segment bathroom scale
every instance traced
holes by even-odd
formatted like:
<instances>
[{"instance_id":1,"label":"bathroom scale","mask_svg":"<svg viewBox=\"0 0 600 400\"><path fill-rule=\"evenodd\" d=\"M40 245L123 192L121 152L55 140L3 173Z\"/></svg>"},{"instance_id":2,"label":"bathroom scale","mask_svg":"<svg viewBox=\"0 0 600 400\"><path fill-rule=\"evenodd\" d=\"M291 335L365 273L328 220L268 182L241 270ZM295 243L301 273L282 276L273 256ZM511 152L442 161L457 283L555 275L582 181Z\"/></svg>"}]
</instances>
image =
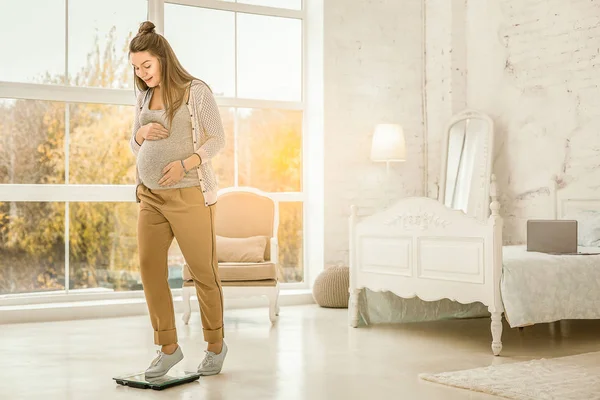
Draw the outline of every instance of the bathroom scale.
<instances>
[{"instance_id":1,"label":"bathroom scale","mask_svg":"<svg viewBox=\"0 0 600 400\"><path fill-rule=\"evenodd\" d=\"M183 371L170 371L169 373L161 377L153 378L146 378L144 372L116 377L112 378L119 384L135 388L146 389L161 390L198 380L201 375L197 372Z\"/></svg>"}]
</instances>

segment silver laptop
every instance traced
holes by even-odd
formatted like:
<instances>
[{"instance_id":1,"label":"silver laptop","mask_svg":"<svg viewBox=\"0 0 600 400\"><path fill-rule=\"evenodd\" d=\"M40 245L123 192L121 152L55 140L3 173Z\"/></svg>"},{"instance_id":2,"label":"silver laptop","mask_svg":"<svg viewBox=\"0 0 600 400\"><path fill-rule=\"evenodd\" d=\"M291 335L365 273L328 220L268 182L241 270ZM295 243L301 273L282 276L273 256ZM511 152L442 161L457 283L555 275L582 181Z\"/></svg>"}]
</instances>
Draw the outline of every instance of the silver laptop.
<instances>
[{"instance_id":1,"label":"silver laptop","mask_svg":"<svg viewBox=\"0 0 600 400\"><path fill-rule=\"evenodd\" d=\"M527 220L527 251L555 254L578 254L577 238L578 234L577 220Z\"/></svg>"}]
</instances>

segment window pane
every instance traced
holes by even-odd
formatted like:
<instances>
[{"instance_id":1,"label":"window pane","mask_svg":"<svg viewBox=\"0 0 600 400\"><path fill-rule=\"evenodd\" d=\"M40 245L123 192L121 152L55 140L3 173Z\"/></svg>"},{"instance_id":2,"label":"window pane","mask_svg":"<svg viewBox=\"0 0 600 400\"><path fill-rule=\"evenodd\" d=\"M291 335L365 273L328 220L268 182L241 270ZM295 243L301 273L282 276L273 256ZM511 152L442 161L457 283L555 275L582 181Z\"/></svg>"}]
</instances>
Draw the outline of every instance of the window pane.
<instances>
[{"instance_id":1,"label":"window pane","mask_svg":"<svg viewBox=\"0 0 600 400\"><path fill-rule=\"evenodd\" d=\"M0 63L0 80L16 82L64 84L65 62L65 0L0 0L0 52L3 62Z\"/></svg>"},{"instance_id":2,"label":"window pane","mask_svg":"<svg viewBox=\"0 0 600 400\"><path fill-rule=\"evenodd\" d=\"M279 207L280 216L278 232L279 254L280 268L279 277L282 282L302 282L304 277L303 258L303 203L299 202L280 202Z\"/></svg>"},{"instance_id":3,"label":"window pane","mask_svg":"<svg viewBox=\"0 0 600 400\"><path fill-rule=\"evenodd\" d=\"M64 155L65 109L64 103L43 101L0 99L0 183L24 184L41 183L64 183L64 173L65 159Z\"/></svg>"},{"instance_id":4,"label":"window pane","mask_svg":"<svg viewBox=\"0 0 600 400\"><path fill-rule=\"evenodd\" d=\"M194 76L205 81L211 88L216 96L224 96L233 97L235 92L235 16L233 12L169 4L165 4L165 36L184 68Z\"/></svg>"},{"instance_id":5,"label":"window pane","mask_svg":"<svg viewBox=\"0 0 600 400\"><path fill-rule=\"evenodd\" d=\"M239 13L238 18L238 97L288 101L301 101L302 41L302 31L301 20L277 17L246 14Z\"/></svg>"},{"instance_id":6,"label":"window pane","mask_svg":"<svg viewBox=\"0 0 600 400\"><path fill-rule=\"evenodd\" d=\"M69 80L73 85L112 88L126 88L133 87L133 72L128 59L128 44L132 37L137 33L140 23L146 19L147 13L147 0L105 0L101 1L91 0L69 0L68 60Z\"/></svg>"},{"instance_id":7,"label":"window pane","mask_svg":"<svg viewBox=\"0 0 600 400\"><path fill-rule=\"evenodd\" d=\"M0 202L0 294L47 291L64 289L64 269L65 265L64 244L64 215L65 207L64 203L12 202Z\"/></svg>"},{"instance_id":8,"label":"window pane","mask_svg":"<svg viewBox=\"0 0 600 400\"><path fill-rule=\"evenodd\" d=\"M121 106L97 104L70 104L70 152L69 156L70 170L69 183L82 184L135 184L135 159L130 149L129 144L135 109L131 106Z\"/></svg>"},{"instance_id":9,"label":"window pane","mask_svg":"<svg viewBox=\"0 0 600 400\"><path fill-rule=\"evenodd\" d=\"M135 203L86 203L70 203L70 281L72 289L87 289L102 288L115 291L143 290L140 273L137 240L137 224L139 205ZM168 253L168 280L171 288L182 288L182 269L184 260L176 240L173 241Z\"/></svg>"},{"instance_id":10,"label":"window pane","mask_svg":"<svg viewBox=\"0 0 600 400\"><path fill-rule=\"evenodd\" d=\"M241 3L255 5L272 7L299 10L302 8L302 0L237 0L238 3Z\"/></svg>"},{"instance_id":11,"label":"window pane","mask_svg":"<svg viewBox=\"0 0 600 400\"><path fill-rule=\"evenodd\" d=\"M219 188L222 188L234 186L234 167L235 163L234 154L234 149L235 145L234 140L234 128L235 108L220 108L219 110L225 133L226 146L212 161L212 165L217 176Z\"/></svg>"},{"instance_id":12,"label":"window pane","mask_svg":"<svg viewBox=\"0 0 600 400\"><path fill-rule=\"evenodd\" d=\"M138 203L89 203L70 203L70 268L71 288L76 289L96 288L100 287L115 290L142 290L141 281L139 274L139 266L136 231Z\"/></svg>"},{"instance_id":13,"label":"window pane","mask_svg":"<svg viewBox=\"0 0 600 400\"><path fill-rule=\"evenodd\" d=\"M295 191L301 191L302 171L302 112L298 111L267 109L238 109L239 128L238 143L238 159L239 185L255 187L268 192Z\"/></svg>"}]
</instances>

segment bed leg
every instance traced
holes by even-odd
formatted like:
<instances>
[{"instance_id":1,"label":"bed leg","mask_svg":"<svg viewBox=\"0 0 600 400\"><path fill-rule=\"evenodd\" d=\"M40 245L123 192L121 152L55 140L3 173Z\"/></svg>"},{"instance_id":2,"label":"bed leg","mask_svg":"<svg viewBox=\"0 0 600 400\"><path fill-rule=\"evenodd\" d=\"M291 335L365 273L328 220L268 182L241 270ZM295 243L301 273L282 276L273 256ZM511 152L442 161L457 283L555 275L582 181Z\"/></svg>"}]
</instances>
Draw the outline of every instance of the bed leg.
<instances>
[{"instance_id":1,"label":"bed leg","mask_svg":"<svg viewBox=\"0 0 600 400\"><path fill-rule=\"evenodd\" d=\"M503 328L502 323L502 312L491 312L491 321L492 345L492 350L494 355L497 356L499 355L502 349L502 342L501 340Z\"/></svg>"},{"instance_id":2,"label":"bed leg","mask_svg":"<svg viewBox=\"0 0 600 400\"><path fill-rule=\"evenodd\" d=\"M358 327L359 318L358 305L358 299L360 290L356 289L350 289L349 307L348 308L349 325L354 328Z\"/></svg>"}]
</instances>

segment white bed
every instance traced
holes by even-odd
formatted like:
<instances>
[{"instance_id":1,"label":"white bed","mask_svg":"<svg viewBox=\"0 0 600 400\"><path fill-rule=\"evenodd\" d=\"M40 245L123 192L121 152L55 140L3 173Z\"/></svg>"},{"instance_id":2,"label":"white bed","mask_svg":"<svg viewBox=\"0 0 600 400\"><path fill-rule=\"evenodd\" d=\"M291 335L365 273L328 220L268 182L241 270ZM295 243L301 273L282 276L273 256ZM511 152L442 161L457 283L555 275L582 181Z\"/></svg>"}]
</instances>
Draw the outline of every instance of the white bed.
<instances>
[{"instance_id":1,"label":"white bed","mask_svg":"<svg viewBox=\"0 0 600 400\"><path fill-rule=\"evenodd\" d=\"M411 298L416 296L425 301L448 299L465 304L479 301L488 307L491 314L492 346L494 354L499 355L501 350L502 318L503 307L500 294L500 281L502 269L502 230L500 216L491 216L489 222L481 222L459 210L452 210L436 200L427 198L405 198L384 211L359 219L356 206L352 208L350 235L350 297L349 310L350 326L358 327L358 297L361 289L366 288L376 291L390 291L403 298Z\"/></svg>"},{"instance_id":2,"label":"white bed","mask_svg":"<svg viewBox=\"0 0 600 400\"><path fill-rule=\"evenodd\" d=\"M402 199L389 208L365 217L360 217L357 207L351 206L349 245L350 288L349 317L351 326L358 327L358 299L360 290L367 288L376 291L389 291L403 298L417 297L427 301L448 299L464 303L482 302L491 313L492 349L497 356L501 351L502 319L503 308L500 293L500 283L502 268L502 220L499 214L500 205L497 200L495 183L491 170L493 147L493 123L487 115L468 109L453 118L448 124L444 137L442 168L438 200L425 197L414 197Z\"/></svg>"},{"instance_id":3,"label":"white bed","mask_svg":"<svg viewBox=\"0 0 600 400\"><path fill-rule=\"evenodd\" d=\"M464 111L449 122L445 137L439 198L414 197L401 199L392 206L368 216L362 216L356 206L351 207L349 238L350 295L349 320L352 327L359 326L358 301L360 291L367 288L373 291L389 291L402 298L418 297L426 301L449 299L465 304L479 302L487 306L491 316L492 352L498 356L502 349L502 316L505 310L511 327L570 318L600 318L600 256L556 256L528 253L520 246L502 246L502 223L494 176L491 172L493 124L486 115L472 111ZM555 217L568 217L577 209L600 211L600 198L587 193L571 196L567 190L555 191Z\"/></svg>"},{"instance_id":4,"label":"white bed","mask_svg":"<svg viewBox=\"0 0 600 400\"><path fill-rule=\"evenodd\" d=\"M526 251L526 246L504 246L503 251L503 273L501 283L501 290L506 318L511 327L519 327L568 319L600 319L600 192L574 185L559 190L556 186L556 177L551 182L552 193L550 197L553 202L553 219L578 219L579 253L599 253L599 255L552 255Z\"/></svg>"},{"instance_id":5,"label":"white bed","mask_svg":"<svg viewBox=\"0 0 600 400\"><path fill-rule=\"evenodd\" d=\"M569 319L600 319L600 255L583 255L579 256L567 255L552 255L525 251L527 246L506 246L503 250L503 274L501 284L501 290L506 318L512 328ZM578 251L599 253L600 249L596 247L580 247Z\"/></svg>"}]
</instances>

